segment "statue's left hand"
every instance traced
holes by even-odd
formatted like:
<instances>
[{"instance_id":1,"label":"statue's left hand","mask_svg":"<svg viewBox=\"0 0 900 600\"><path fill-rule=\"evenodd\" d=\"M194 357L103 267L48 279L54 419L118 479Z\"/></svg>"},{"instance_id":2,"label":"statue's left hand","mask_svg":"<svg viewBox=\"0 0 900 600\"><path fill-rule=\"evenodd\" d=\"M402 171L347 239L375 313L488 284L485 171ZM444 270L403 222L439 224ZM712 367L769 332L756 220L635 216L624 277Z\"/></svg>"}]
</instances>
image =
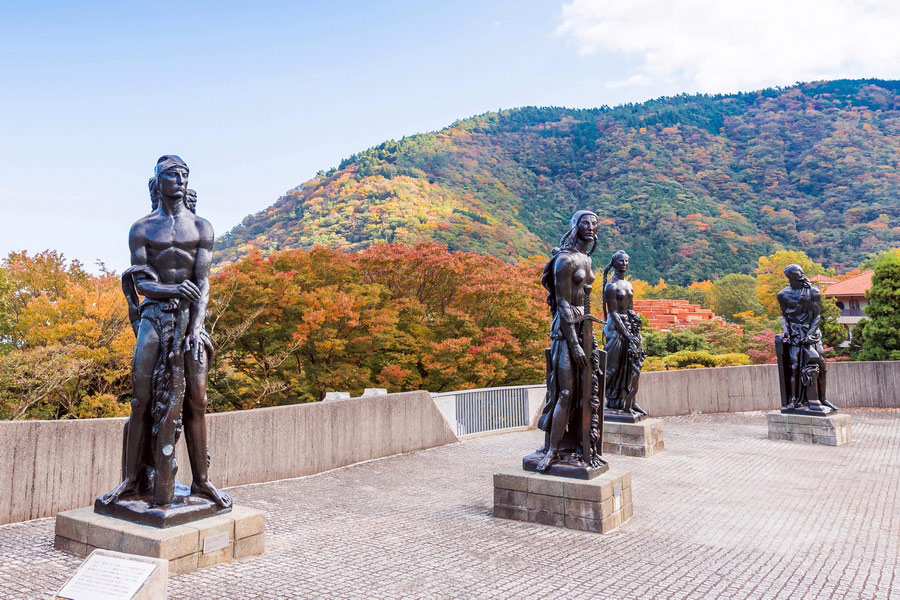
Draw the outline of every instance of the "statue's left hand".
<instances>
[{"instance_id":1,"label":"statue's left hand","mask_svg":"<svg viewBox=\"0 0 900 600\"><path fill-rule=\"evenodd\" d=\"M190 353L194 360L202 365L204 361L204 355L212 355L212 346L211 341L208 335L205 331L200 330L192 332L184 338L184 353Z\"/></svg>"}]
</instances>

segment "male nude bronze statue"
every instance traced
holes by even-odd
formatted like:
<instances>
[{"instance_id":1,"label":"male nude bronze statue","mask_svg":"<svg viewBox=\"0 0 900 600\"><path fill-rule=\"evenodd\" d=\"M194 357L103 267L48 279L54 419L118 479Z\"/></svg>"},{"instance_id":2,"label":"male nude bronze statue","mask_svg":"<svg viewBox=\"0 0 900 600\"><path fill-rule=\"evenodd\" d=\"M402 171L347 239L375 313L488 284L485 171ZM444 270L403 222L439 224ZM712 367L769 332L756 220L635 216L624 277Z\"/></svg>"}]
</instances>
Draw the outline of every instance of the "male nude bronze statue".
<instances>
[{"instance_id":1,"label":"male nude bronze statue","mask_svg":"<svg viewBox=\"0 0 900 600\"><path fill-rule=\"evenodd\" d=\"M137 338L133 361L133 395L131 415L127 423L123 455L123 482L97 500L98 509L135 497L144 498L149 506L164 506L176 502L174 449L183 423L193 479L189 494L209 498L221 508L231 507L231 498L209 482L206 426L205 422L207 377L212 353L212 343L204 327L209 296L209 274L214 238L211 224L194 214L196 198L187 187L189 170L182 158L167 154L158 160L154 176L149 183L154 210L131 226L129 241L132 266L123 273L123 288L129 301L131 322ZM137 295L144 297L138 306Z\"/></svg>"}]
</instances>

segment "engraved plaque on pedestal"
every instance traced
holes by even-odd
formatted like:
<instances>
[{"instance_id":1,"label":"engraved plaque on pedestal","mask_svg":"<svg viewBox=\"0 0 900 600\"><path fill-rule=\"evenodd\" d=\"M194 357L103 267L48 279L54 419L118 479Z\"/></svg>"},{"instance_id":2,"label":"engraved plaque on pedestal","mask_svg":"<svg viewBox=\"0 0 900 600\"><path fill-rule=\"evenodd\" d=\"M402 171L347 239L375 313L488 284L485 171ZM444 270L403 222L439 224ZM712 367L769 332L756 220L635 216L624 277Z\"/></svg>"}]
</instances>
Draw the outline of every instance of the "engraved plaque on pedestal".
<instances>
[{"instance_id":1,"label":"engraved plaque on pedestal","mask_svg":"<svg viewBox=\"0 0 900 600\"><path fill-rule=\"evenodd\" d=\"M67 600L139 600L165 597L168 574L167 561L96 549L85 561L57 594L55 598Z\"/></svg>"}]
</instances>

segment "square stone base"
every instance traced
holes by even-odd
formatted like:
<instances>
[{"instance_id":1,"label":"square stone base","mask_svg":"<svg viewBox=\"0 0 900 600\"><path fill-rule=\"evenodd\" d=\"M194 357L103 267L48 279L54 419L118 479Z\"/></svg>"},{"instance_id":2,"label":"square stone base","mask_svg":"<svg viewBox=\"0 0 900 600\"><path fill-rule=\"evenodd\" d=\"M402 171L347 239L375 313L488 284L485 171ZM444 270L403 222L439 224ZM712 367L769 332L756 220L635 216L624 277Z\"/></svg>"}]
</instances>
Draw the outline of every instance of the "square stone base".
<instances>
[{"instance_id":1,"label":"square stone base","mask_svg":"<svg viewBox=\"0 0 900 600\"><path fill-rule=\"evenodd\" d=\"M508 469L494 474L494 500L493 515L497 517L531 522L592 532L607 533L615 529L628 520L633 515L631 480L631 472L610 470L589 481L528 472L517 469Z\"/></svg>"},{"instance_id":2,"label":"square stone base","mask_svg":"<svg viewBox=\"0 0 900 600\"><path fill-rule=\"evenodd\" d=\"M163 529L142 525L95 513L91 507L67 511L57 514L54 547L83 558L97 548L169 560L169 577L216 564L263 553L265 518L261 511L235 505L231 512Z\"/></svg>"},{"instance_id":3,"label":"square stone base","mask_svg":"<svg viewBox=\"0 0 900 600\"><path fill-rule=\"evenodd\" d=\"M649 457L664 449L663 423L661 419L649 418L634 423L614 422L604 421L602 450L603 454L616 454L637 457Z\"/></svg>"},{"instance_id":4,"label":"square stone base","mask_svg":"<svg viewBox=\"0 0 900 600\"><path fill-rule=\"evenodd\" d=\"M828 416L813 416L781 413L779 410L767 413L768 439L839 446L851 443L851 415L830 412Z\"/></svg>"}]
</instances>

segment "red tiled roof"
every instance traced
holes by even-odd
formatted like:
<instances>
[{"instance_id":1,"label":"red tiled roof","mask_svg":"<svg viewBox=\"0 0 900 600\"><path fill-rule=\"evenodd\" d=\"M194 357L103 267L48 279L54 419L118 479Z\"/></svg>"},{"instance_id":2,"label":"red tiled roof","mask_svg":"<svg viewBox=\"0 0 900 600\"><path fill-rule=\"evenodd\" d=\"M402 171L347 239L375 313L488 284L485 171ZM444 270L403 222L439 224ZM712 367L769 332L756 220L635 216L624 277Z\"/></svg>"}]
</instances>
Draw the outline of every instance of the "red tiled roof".
<instances>
[{"instance_id":1,"label":"red tiled roof","mask_svg":"<svg viewBox=\"0 0 900 600\"><path fill-rule=\"evenodd\" d=\"M818 284L829 285L837 283L839 280L835 278L829 276L823 275L815 275L809 278L814 284Z\"/></svg>"},{"instance_id":2,"label":"red tiled roof","mask_svg":"<svg viewBox=\"0 0 900 600\"><path fill-rule=\"evenodd\" d=\"M872 282L873 270L867 270L860 274L860 275L829 285L824 293L826 297L845 296L864 296L866 291L872 287Z\"/></svg>"}]
</instances>

